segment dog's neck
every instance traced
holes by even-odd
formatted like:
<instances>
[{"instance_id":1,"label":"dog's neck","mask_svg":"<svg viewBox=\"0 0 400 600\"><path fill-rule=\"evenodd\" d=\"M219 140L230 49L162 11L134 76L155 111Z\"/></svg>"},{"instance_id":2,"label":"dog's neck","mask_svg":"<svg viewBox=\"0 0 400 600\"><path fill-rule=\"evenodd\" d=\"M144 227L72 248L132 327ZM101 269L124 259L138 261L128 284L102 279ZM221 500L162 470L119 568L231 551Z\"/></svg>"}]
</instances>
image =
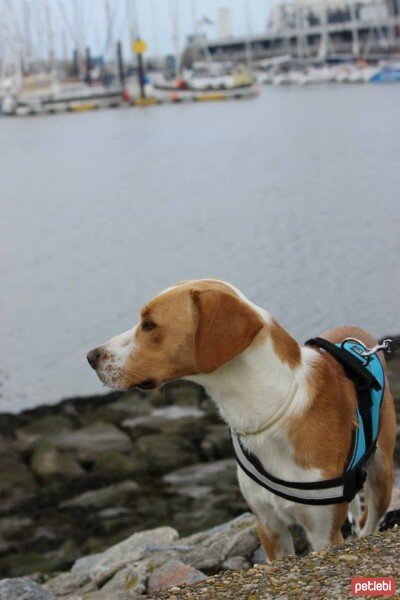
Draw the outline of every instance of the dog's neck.
<instances>
[{"instance_id":1,"label":"dog's neck","mask_svg":"<svg viewBox=\"0 0 400 600\"><path fill-rule=\"evenodd\" d=\"M276 346L268 332L268 321L260 339L256 339L248 349L231 361L212 373L196 375L190 379L204 386L206 390L216 403L221 415L233 431L256 431L267 421L273 418L287 398L292 388L294 380L297 380L298 388L285 415L287 417L302 409L308 401L306 379L310 374L311 364L315 358L315 352L307 348L301 348L299 363L294 367L290 366L287 361L282 361L277 352ZM286 355L284 346L279 353L280 357ZM290 337L291 343L295 342Z\"/></svg>"}]
</instances>

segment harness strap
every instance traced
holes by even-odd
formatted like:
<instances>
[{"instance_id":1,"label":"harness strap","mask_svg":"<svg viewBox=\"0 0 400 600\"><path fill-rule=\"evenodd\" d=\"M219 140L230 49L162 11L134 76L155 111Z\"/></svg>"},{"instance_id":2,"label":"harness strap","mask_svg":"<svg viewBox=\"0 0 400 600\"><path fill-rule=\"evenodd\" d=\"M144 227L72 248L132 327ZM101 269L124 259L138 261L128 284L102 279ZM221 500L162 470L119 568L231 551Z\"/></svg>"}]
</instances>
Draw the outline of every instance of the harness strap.
<instances>
[{"instance_id":1,"label":"harness strap","mask_svg":"<svg viewBox=\"0 0 400 600\"><path fill-rule=\"evenodd\" d=\"M304 345L315 346L323 349L332 355L344 366L346 370L350 371L350 378L357 383L357 389L361 389L365 387L369 389L372 387L377 390L381 390L381 385L374 375L364 368L364 364L359 360L347 351L324 339L319 337L308 339Z\"/></svg>"},{"instance_id":2,"label":"harness strap","mask_svg":"<svg viewBox=\"0 0 400 600\"><path fill-rule=\"evenodd\" d=\"M347 463L341 476L333 479L310 482L292 482L280 479L265 470L258 458L245 448L240 439L240 433L231 431L233 446L238 464L245 473L258 484L278 496L297 503L313 505L324 505L350 502L363 487L367 475L366 468L375 451L378 431L376 422L373 422L372 413L380 408L380 402L383 396L384 380L382 367L378 358L377 361L380 367L382 384L367 367L369 363L369 358L365 358L362 353L364 346L356 341L348 339L343 341L340 347L321 338L314 338L307 341L305 345L311 345L319 347L333 355L344 368L347 376L353 381L357 394L357 409L362 425L353 431L352 442ZM358 449L358 438L361 426L363 447L362 455ZM373 394L378 394L380 399L377 405L372 399ZM354 341L354 345L348 351L343 345Z\"/></svg>"}]
</instances>

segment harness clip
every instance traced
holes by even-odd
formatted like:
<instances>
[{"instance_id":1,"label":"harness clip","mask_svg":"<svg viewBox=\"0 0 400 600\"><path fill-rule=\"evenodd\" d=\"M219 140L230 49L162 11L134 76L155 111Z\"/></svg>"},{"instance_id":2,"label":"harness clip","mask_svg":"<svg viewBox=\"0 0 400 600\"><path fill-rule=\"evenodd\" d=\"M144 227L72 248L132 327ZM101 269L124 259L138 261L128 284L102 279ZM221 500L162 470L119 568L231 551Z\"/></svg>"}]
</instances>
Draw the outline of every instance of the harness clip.
<instances>
[{"instance_id":1,"label":"harness clip","mask_svg":"<svg viewBox=\"0 0 400 600\"><path fill-rule=\"evenodd\" d=\"M371 348L364 351L360 353L364 358L367 358L375 354L379 351L383 351L387 353L391 353L392 352L391 343L394 341L391 339L384 339L381 344L378 344Z\"/></svg>"}]
</instances>

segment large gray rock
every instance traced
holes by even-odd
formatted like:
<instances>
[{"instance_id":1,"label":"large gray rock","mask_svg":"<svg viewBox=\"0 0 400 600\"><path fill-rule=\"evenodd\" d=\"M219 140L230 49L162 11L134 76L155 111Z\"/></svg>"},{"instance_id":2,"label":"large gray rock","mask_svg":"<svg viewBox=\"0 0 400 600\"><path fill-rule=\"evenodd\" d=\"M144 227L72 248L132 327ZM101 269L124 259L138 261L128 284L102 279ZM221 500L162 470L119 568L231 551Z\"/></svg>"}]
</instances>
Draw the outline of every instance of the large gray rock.
<instances>
[{"instance_id":1,"label":"large gray rock","mask_svg":"<svg viewBox=\"0 0 400 600\"><path fill-rule=\"evenodd\" d=\"M57 478L75 479L84 476L85 472L75 458L67 454L61 452L53 445L47 441L43 441L34 448L30 463L32 471L43 480L47 480Z\"/></svg>"},{"instance_id":2,"label":"large gray rock","mask_svg":"<svg viewBox=\"0 0 400 600\"><path fill-rule=\"evenodd\" d=\"M204 532L198 533L188 537L180 539L178 544L171 547L179 552L182 561L199 569L218 569L229 557L236 556L240 556L250 558L253 553L259 546L259 542L256 530L255 517L249 513L246 513L233 520Z\"/></svg>"},{"instance_id":3,"label":"large gray rock","mask_svg":"<svg viewBox=\"0 0 400 600\"><path fill-rule=\"evenodd\" d=\"M123 482L83 493L69 500L65 501L60 504L60 508L96 508L98 509L110 506L124 504L140 490L139 485L133 481L128 480Z\"/></svg>"},{"instance_id":4,"label":"large gray rock","mask_svg":"<svg viewBox=\"0 0 400 600\"><path fill-rule=\"evenodd\" d=\"M190 442L174 435L158 434L151 434L140 437L135 443L135 447L146 462L150 471L161 472L167 472L173 469L196 462L198 458L195 448Z\"/></svg>"},{"instance_id":5,"label":"large gray rock","mask_svg":"<svg viewBox=\"0 0 400 600\"><path fill-rule=\"evenodd\" d=\"M146 583L148 575L147 570L147 566L142 562L138 562L133 564L129 564L114 575L101 589L102 592L108 594L108 598L113 598L122 592L125 594L125 598L142 595L146 590Z\"/></svg>"},{"instance_id":6,"label":"large gray rock","mask_svg":"<svg viewBox=\"0 0 400 600\"><path fill-rule=\"evenodd\" d=\"M7 579L0 580L0 600L55 600L55 596L50 592L28 578L11 578Z\"/></svg>"},{"instance_id":7,"label":"large gray rock","mask_svg":"<svg viewBox=\"0 0 400 600\"><path fill-rule=\"evenodd\" d=\"M100 423L96 423L72 432L64 432L54 438L54 442L57 447L62 450L71 450L85 453L88 455L96 455L96 453L101 453L114 451L117 452L128 452L131 447L130 437L112 424Z\"/></svg>"},{"instance_id":8,"label":"large gray rock","mask_svg":"<svg viewBox=\"0 0 400 600\"><path fill-rule=\"evenodd\" d=\"M90 568L89 573L91 579L98 585L112 577L115 573L123 568L130 563L136 562L142 559L150 548L155 546L161 549L173 543L178 537L177 531L170 527L161 527L152 530L136 533L125 540L108 549L102 554L97 562Z\"/></svg>"},{"instance_id":9,"label":"large gray rock","mask_svg":"<svg viewBox=\"0 0 400 600\"><path fill-rule=\"evenodd\" d=\"M87 573L80 572L80 573L65 572L59 574L48 581L43 587L57 597L65 597L78 593L85 593L96 590L96 586L91 582Z\"/></svg>"}]
</instances>

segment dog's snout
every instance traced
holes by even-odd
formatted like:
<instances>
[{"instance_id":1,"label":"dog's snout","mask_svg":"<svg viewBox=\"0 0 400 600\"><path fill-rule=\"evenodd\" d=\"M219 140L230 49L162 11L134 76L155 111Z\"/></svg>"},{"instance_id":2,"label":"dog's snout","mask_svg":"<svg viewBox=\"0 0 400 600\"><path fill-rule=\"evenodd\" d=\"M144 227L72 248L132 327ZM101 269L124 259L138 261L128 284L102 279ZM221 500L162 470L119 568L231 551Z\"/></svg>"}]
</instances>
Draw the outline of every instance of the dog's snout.
<instances>
[{"instance_id":1,"label":"dog's snout","mask_svg":"<svg viewBox=\"0 0 400 600\"><path fill-rule=\"evenodd\" d=\"M92 368L95 369L98 365L99 360L101 355L101 349L98 347L89 351L86 356L89 363Z\"/></svg>"}]
</instances>

